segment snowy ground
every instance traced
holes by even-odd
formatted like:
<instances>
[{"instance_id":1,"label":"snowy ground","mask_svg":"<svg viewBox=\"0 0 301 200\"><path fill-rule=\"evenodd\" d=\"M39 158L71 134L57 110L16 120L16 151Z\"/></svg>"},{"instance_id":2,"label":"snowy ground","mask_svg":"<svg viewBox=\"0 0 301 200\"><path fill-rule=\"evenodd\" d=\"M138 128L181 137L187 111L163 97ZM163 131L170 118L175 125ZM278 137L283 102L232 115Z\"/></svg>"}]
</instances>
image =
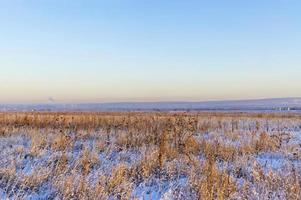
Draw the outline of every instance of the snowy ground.
<instances>
[{"instance_id":1,"label":"snowy ground","mask_svg":"<svg viewBox=\"0 0 301 200\"><path fill-rule=\"evenodd\" d=\"M55 131L41 129L38 134L36 130L23 129L24 131L0 137L0 199L13 199L20 197L27 199L59 199L66 197L72 199L74 193L81 191L98 191L108 199L144 199L148 200L165 199L196 199L200 196L199 189L203 183L208 187L208 175L205 169L209 160L205 145L213 149L219 149L215 154L216 173L225 173L236 187L228 198L233 199L254 199L261 197L265 199L291 199L298 198L298 196L290 197L289 194L293 192L300 192L301 146L301 122L293 119L273 119L269 120L261 119L246 118L237 120L235 131L233 129L233 120L224 119L220 122L206 120L211 123L209 128L204 131L199 130L192 135L193 140L199 145L201 150L191 156L177 153L175 157L169 156L166 160L162 169L158 172L157 168L151 166L153 161L152 156L157 156L158 146L141 144L141 146L125 147L118 145L118 133L114 133L107 145L106 135L98 132L92 133L85 138L82 131L80 137L75 133L69 132L66 141L61 138L57 139ZM62 140L67 148L60 149L59 144ZM289 181L295 189L285 188ZM91 196L87 199L97 199L101 196ZM197 179L203 180L204 177L205 182L196 183ZM151 171L145 176L147 166ZM229 152L233 151L232 157L227 157ZM204 125L206 119L198 123ZM138 173L138 169L144 172ZM197 163L195 166L191 163Z\"/></svg>"}]
</instances>

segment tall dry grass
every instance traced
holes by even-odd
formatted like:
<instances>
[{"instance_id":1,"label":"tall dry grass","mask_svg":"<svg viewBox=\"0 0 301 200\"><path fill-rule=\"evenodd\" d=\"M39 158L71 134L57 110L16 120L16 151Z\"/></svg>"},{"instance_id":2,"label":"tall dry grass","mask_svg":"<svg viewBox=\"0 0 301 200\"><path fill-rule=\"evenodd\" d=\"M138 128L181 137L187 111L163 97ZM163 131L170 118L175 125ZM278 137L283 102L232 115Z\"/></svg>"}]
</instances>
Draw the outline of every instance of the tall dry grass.
<instances>
[{"instance_id":1,"label":"tall dry grass","mask_svg":"<svg viewBox=\"0 0 301 200\"><path fill-rule=\"evenodd\" d=\"M291 115L260 113L199 113L130 112L126 113L0 113L0 138L7 138L22 137L29 141L29 145L20 143L7 143L7 152L13 152L8 160L0 162L0 188L3 188L10 198L26 198L27 194L38 192L43 187L50 188L51 192L49 198L76 199L135 199L135 190L140 184L158 180L160 183L178 181L183 177L188 179L186 186L187 198L206 199L249 199L261 197L272 198L300 199L300 171L294 167L289 168L286 174L271 170L266 172L265 166L249 166L260 155L270 153L279 154L292 163L300 162L300 144L290 143L292 136L289 131L301 130L301 117L295 114ZM33 163L32 170L25 171L25 163ZM122 161L114 162L120 154L125 156ZM130 161L126 154L133 154L135 161Z\"/></svg>"}]
</instances>

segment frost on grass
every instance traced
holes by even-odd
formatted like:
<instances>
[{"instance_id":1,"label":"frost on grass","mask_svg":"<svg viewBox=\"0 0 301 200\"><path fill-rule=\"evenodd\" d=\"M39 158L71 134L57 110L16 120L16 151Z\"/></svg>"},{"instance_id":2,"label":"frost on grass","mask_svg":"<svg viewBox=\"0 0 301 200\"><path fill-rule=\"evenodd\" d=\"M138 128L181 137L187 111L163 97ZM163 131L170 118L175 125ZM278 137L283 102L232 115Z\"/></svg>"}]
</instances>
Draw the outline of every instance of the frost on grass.
<instances>
[{"instance_id":1,"label":"frost on grass","mask_svg":"<svg viewBox=\"0 0 301 200\"><path fill-rule=\"evenodd\" d=\"M6 113L0 115L0 199L153 199L292 199L300 199L301 135L301 117L294 115L260 114L202 113L198 114L170 113L55 113Z\"/></svg>"}]
</instances>

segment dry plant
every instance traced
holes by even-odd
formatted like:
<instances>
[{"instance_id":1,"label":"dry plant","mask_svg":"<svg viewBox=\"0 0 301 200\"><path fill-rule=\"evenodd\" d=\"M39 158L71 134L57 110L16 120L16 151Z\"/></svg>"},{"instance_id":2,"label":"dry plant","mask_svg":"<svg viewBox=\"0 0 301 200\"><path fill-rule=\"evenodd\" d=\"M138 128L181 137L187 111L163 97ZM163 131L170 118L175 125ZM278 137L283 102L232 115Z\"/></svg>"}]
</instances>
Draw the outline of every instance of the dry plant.
<instances>
[{"instance_id":1,"label":"dry plant","mask_svg":"<svg viewBox=\"0 0 301 200\"><path fill-rule=\"evenodd\" d=\"M299 134L301 130L301 116L297 114L263 113L190 112L150 112L70 113L31 112L33 113L0 113L0 198L15 199L24 199L43 194L46 199L141 199L153 196L171 199L259 199L300 199L301 185L301 143Z\"/></svg>"}]
</instances>

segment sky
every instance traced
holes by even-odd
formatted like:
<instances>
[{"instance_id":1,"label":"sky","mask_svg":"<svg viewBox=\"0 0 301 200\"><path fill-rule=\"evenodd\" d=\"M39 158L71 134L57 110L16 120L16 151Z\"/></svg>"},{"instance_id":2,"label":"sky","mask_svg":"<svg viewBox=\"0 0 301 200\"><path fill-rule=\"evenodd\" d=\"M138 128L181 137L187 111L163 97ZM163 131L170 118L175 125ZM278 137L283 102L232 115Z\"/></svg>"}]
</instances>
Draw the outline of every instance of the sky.
<instances>
[{"instance_id":1,"label":"sky","mask_svg":"<svg viewBox=\"0 0 301 200\"><path fill-rule=\"evenodd\" d=\"M0 103L48 103L53 102L72 103L138 101L195 101L289 97L301 97L301 0L206 0L105 0L0 0Z\"/></svg>"}]
</instances>

